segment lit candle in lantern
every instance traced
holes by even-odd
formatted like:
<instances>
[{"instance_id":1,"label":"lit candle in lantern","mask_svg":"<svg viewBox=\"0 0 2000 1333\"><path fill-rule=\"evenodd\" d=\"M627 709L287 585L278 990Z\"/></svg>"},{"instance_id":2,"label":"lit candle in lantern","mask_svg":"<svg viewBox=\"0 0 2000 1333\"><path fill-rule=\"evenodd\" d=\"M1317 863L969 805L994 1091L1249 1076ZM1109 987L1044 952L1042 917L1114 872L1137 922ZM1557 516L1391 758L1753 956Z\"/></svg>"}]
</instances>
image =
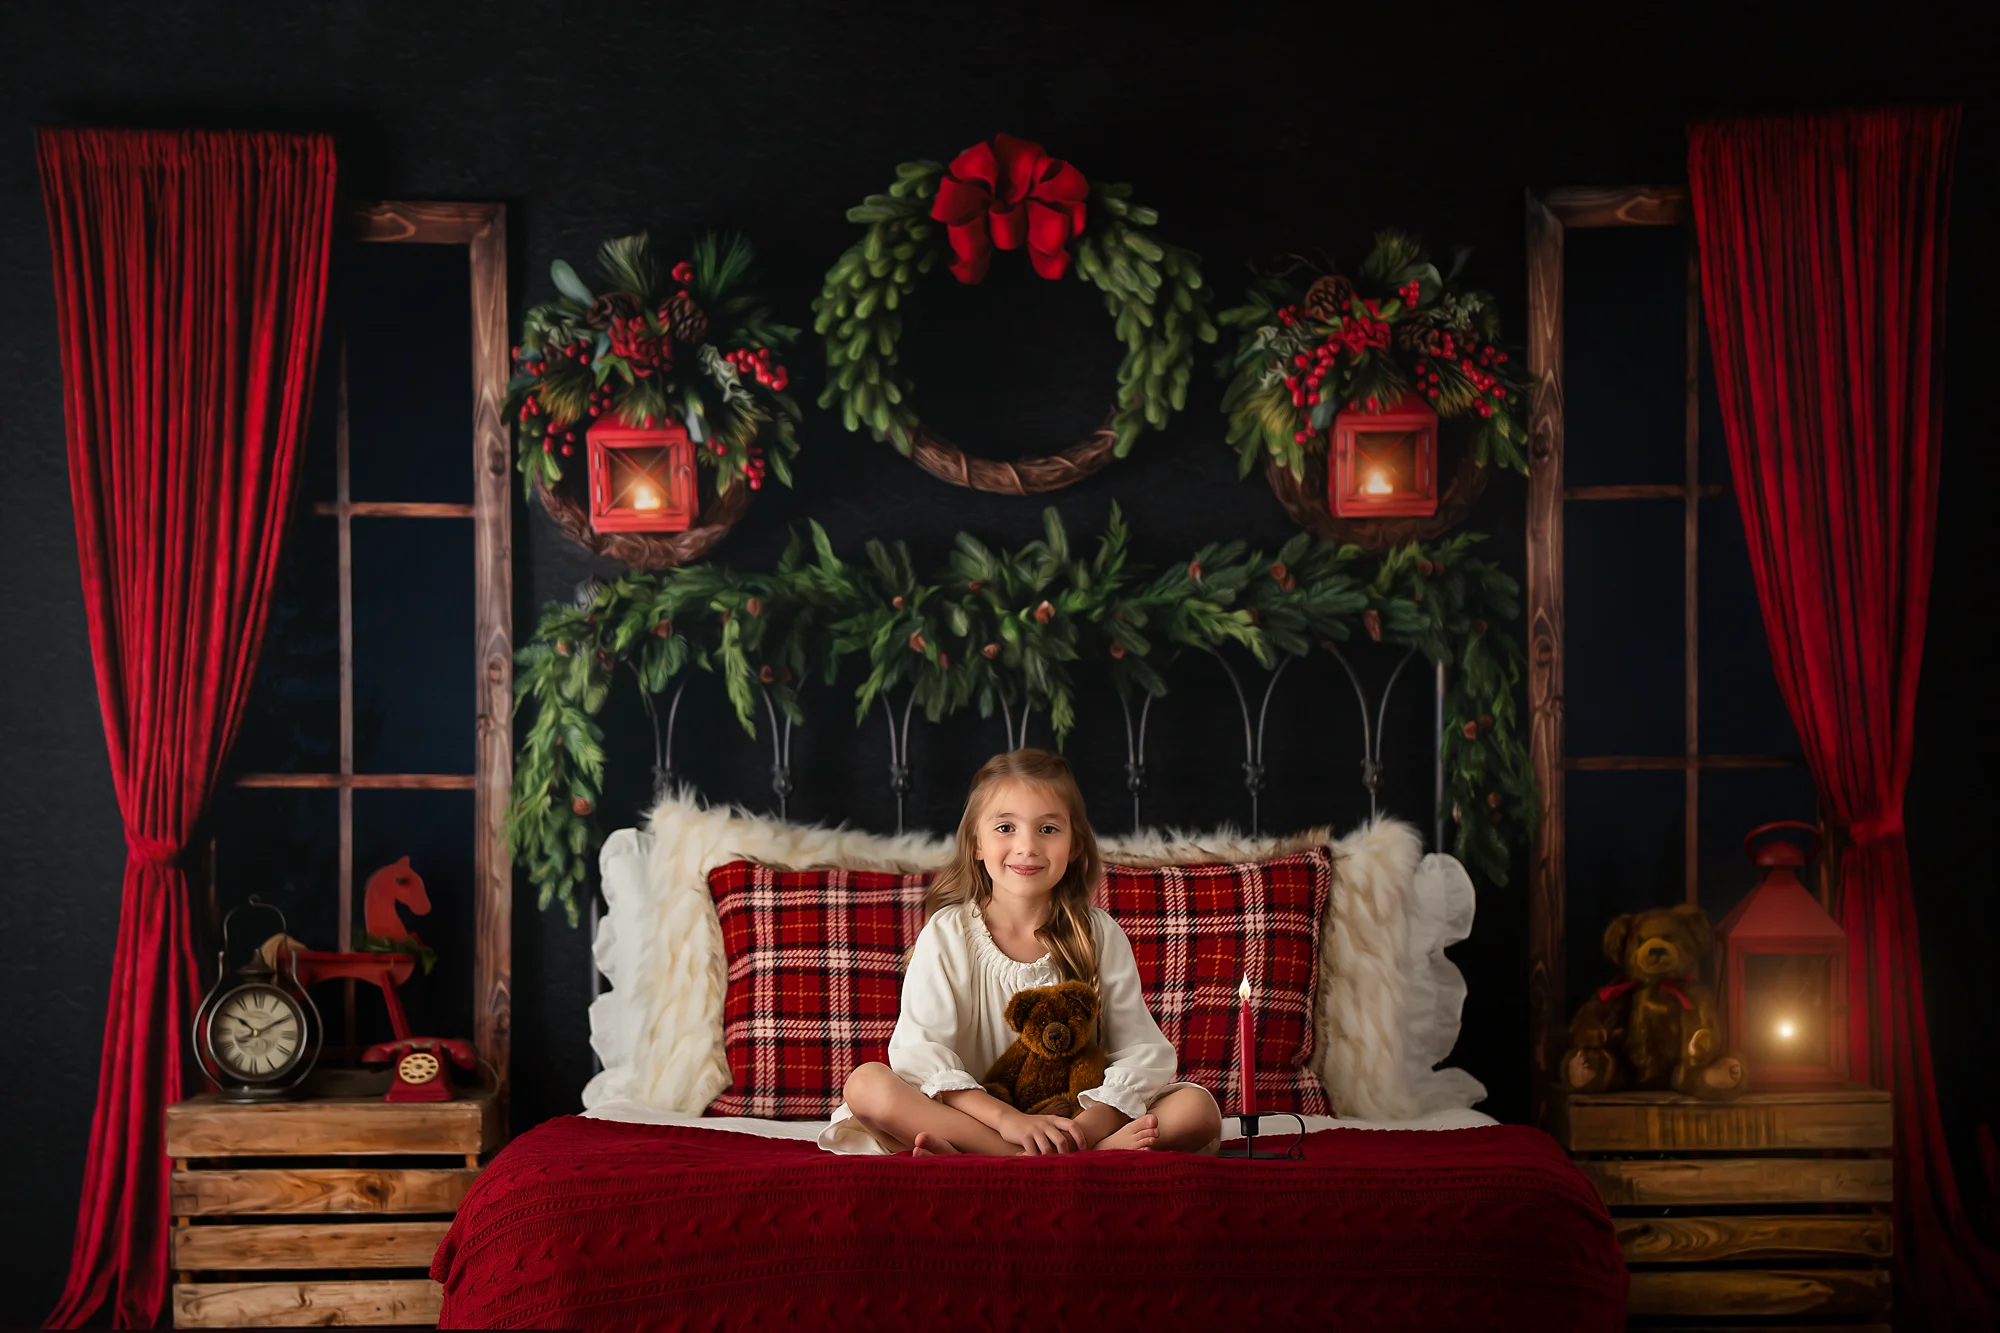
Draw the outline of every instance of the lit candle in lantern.
<instances>
[{"instance_id":1,"label":"lit candle in lantern","mask_svg":"<svg viewBox=\"0 0 2000 1333\"><path fill-rule=\"evenodd\" d=\"M1780 1039L1790 1041L1796 1034L1795 1024L1789 1020L1781 1020L1777 1025L1776 1031Z\"/></svg>"},{"instance_id":2,"label":"lit candle in lantern","mask_svg":"<svg viewBox=\"0 0 2000 1333\"><path fill-rule=\"evenodd\" d=\"M634 487L632 494L632 508L636 510L655 510L662 506L663 500L659 492L649 484L641 483Z\"/></svg>"},{"instance_id":3,"label":"lit candle in lantern","mask_svg":"<svg viewBox=\"0 0 2000 1333\"><path fill-rule=\"evenodd\" d=\"M1390 494L1393 489L1383 472L1378 469L1370 471L1364 487L1365 494Z\"/></svg>"},{"instance_id":4,"label":"lit candle in lantern","mask_svg":"<svg viewBox=\"0 0 2000 1333\"><path fill-rule=\"evenodd\" d=\"M1245 974L1239 987L1240 1005L1238 1040L1240 1099L1240 1115L1256 1116L1254 1026L1250 1000L1251 992L1250 984Z\"/></svg>"}]
</instances>

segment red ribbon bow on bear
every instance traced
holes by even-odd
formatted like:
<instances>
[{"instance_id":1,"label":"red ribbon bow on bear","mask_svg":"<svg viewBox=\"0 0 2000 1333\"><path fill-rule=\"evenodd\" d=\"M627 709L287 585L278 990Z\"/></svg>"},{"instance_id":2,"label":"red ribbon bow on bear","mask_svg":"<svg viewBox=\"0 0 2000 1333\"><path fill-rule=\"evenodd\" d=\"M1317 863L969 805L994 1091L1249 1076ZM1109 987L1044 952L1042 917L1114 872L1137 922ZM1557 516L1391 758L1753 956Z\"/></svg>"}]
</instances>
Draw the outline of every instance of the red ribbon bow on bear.
<instances>
[{"instance_id":1,"label":"red ribbon bow on bear","mask_svg":"<svg viewBox=\"0 0 2000 1333\"><path fill-rule=\"evenodd\" d=\"M1630 979L1606 985L1597 992L1597 999L1604 1003L1611 1003L1640 984ZM1676 979L1667 978L1653 983L1656 988L1674 996L1685 1010L1694 1007Z\"/></svg>"},{"instance_id":2,"label":"red ribbon bow on bear","mask_svg":"<svg viewBox=\"0 0 2000 1333\"><path fill-rule=\"evenodd\" d=\"M1084 228L1088 182L1072 165L1047 155L1041 145L1002 134L990 145L983 142L963 152L946 168L930 216L944 223L956 258L950 270L961 283L976 284L985 277L992 247L1012 251L1026 242L1035 271L1046 279L1059 279L1071 262L1066 243Z\"/></svg>"}]
</instances>

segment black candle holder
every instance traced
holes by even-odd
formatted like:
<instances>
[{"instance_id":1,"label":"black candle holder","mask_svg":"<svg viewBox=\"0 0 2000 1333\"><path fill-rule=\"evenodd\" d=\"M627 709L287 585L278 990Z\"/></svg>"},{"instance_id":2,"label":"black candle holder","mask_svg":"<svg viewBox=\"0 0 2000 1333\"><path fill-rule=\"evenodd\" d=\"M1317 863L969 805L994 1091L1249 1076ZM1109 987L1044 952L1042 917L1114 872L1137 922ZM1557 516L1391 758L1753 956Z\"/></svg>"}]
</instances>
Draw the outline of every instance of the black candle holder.
<instances>
[{"instance_id":1,"label":"black candle holder","mask_svg":"<svg viewBox=\"0 0 2000 1333\"><path fill-rule=\"evenodd\" d=\"M1299 1160L1303 1158L1303 1145L1306 1132L1302 1116L1295 1113L1264 1113L1272 1118L1291 1118L1298 1126L1298 1133L1287 1148L1277 1150L1256 1148L1260 1121L1265 1115L1247 1114L1238 1116L1244 1137L1240 1140L1225 1143L1217 1149L1216 1156L1260 1160Z\"/></svg>"}]
</instances>

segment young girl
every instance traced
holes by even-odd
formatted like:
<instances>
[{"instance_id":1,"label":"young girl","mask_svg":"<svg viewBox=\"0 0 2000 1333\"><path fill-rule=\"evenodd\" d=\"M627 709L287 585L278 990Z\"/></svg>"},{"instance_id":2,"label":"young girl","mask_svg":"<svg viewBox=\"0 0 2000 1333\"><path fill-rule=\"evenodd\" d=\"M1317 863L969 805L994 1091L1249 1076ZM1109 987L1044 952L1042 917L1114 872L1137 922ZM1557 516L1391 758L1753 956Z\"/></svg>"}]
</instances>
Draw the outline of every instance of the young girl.
<instances>
[{"instance_id":1,"label":"young girl","mask_svg":"<svg viewBox=\"0 0 2000 1333\"><path fill-rule=\"evenodd\" d=\"M1089 904L1104 869L1077 785L1062 757L1026 748L994 757L975 776L950 865L937 877L925 901L928 920L912 951L903 986L901 1012L889 1044L889 1064L863 1064L845 1081L845 1101L819 1143L835 1152L1041 1154L1096 1149L1202 1150L1219 1139L1220 1115L1213 1097L1198 1085L1173 1081L1177 1057L1145 1006L1131 944L1111 915ZM980 1079L1015 1039L1002 1011L1015 992L1075 979L1095 986L1101 1003L1097 1037L1108 1064L1101 1086L1079 1093L1077 1116L1029 1115L984 1092Z\"/></svg>"}]
</instances>

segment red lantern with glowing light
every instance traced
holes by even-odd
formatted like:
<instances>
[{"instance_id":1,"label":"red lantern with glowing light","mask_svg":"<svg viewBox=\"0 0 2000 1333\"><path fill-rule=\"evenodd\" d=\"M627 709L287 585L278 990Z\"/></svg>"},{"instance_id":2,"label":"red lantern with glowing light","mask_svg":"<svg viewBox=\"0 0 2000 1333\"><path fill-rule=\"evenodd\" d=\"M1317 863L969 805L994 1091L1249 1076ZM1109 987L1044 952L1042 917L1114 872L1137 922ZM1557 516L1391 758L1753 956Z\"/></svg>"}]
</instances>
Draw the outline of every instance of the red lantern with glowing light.
<instances>
[{"instance_id":1,"label":"red lantern with glowing light","mask_svg":"<svg viewBox=\"0 0 2000 1333\"><path fill-rule=\"evenodd\" d=\"M1837 1085L1849 1081L1846 934L1802 883L1797 872L1820 850L1820 835L1814 825L1789 821L1760 826L1745 837L1745 848L1764 873L1756 886L1718 926L1718 974L1729 1038L1747 1065L1749 1085L1760 1092ZM1786 832L1807 834L1807 846L1774 835Z\"/></svg>"},{"instance_id":2,"label":"red lantern with glowing light","mask_svg":"<svg viewBox=\"0 0 2000 1333\"><path fill-rule=\"evenodd\" d=\"M1436 453L1438 415L1419 395L1410 394L1382 410L1350 409L1334 416L1332 454L1328 475L1329 503L1334 515L1344 518L1432 516L1438 505Z\"/></svg>"},{"instance_id":3,"label":"red lantern with glowing light","mask_svg":"<svg viewBox=\"0 0 2000 1333\"><path fill-rule=\"evenodd\" d=\"M675 424L652 429L635 428L604 419L591 427L587 434L591 527L598 532L675 532L690 529L698 511L693 443L685 427Z\"/></svg>"}]
</instances>

